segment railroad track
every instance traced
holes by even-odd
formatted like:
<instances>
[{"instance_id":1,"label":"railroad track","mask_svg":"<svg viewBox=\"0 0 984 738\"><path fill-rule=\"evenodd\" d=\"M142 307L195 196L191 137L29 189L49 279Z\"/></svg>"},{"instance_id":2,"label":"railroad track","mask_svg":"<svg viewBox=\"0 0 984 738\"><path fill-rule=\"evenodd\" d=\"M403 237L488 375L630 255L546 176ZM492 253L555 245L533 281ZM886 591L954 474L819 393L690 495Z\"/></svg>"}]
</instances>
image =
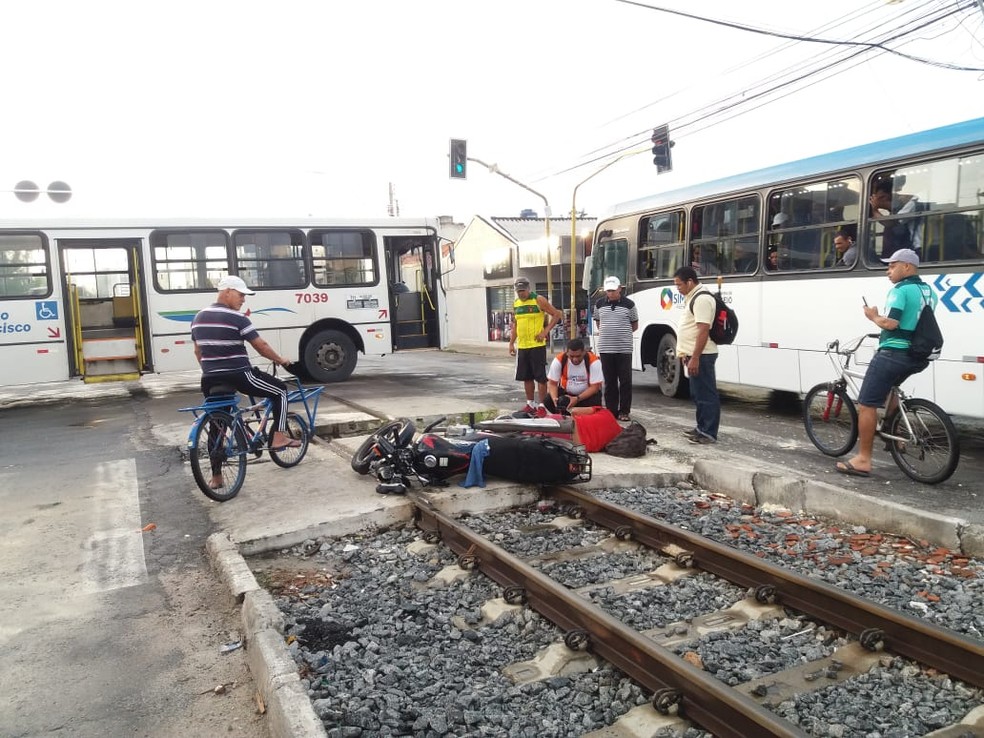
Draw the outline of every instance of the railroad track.
<instances>
[{"instance_id":1,"label":"railroad track","mask_svg":"<svg viewBox=\"0 0 984 738\"><path fill-rule=\"evenodd\" d=\"M543 493L571 518L589 521L612 531L614 540L650 548L669 558L677 576L701 571L754 593L749 602L700 618L685 626L643 633L627 625L583 595L552 579L533 565L540 563L514 555L474 530L437 510L424 494L409 493L416 509L416 523L429 543L441 542L457 554L460 569L481 572L501 586L505 604L532 608L564 631L564 645L573 652L587 652L608 661L652 693L652 705L660 715L681 717L719 737L804 736L808 734L767 707L802 692L868 671L886 653L899 655L978 688L984 687L984 643L852 595L847 591L770 564L759 558L618 506L571 487L551 487ZM794 609L815 621L851 634L857 640L820 662L805 664L731 687L667 648L694 636L703 628L739 628L749 619L780 616L784 608ZM933 736L984 736L983 717L975 725L953 726L952 732L936 731ZM537 678L529 666L515 669L514 678Z\"/></svg>"}]
</instances>

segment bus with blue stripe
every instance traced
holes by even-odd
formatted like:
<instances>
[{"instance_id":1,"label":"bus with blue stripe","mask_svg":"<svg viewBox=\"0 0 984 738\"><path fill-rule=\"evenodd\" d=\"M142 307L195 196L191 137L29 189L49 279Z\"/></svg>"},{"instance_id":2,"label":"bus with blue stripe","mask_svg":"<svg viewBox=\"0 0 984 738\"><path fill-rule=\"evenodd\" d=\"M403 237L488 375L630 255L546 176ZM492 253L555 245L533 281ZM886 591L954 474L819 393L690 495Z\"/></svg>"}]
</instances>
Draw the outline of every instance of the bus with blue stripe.
<instances>
[{"instance_id":1,"label":"bus with blue stripe","mask_svg":"<svg viewBox=\"0 0 984 738\"><path fill-rule=\"evenodd\" d=\"M935 401L951 414L984 418L984 120L980 118L724 178L619 204L599 220L588 271L591 291L599 289L606 275L619 277L639 310L639 329L634 336L634 368L655 369L663 394L683 396L688 386L676 353L676 331L684 299L672 284L675 270L692 265L704 285L719 290L739 316L740 328L734 345L721 347L716 372L721 382L802 393L819 382L831 379L832 368L824 353L828 342L876 331L862 312L863 299L881 307L891 286L882 260L899 248L913 248L920 256L919 274L937 292L939 303L936 314L946 340L941 358L906 383L906 390Z\"/></svg>"}]
</instances>

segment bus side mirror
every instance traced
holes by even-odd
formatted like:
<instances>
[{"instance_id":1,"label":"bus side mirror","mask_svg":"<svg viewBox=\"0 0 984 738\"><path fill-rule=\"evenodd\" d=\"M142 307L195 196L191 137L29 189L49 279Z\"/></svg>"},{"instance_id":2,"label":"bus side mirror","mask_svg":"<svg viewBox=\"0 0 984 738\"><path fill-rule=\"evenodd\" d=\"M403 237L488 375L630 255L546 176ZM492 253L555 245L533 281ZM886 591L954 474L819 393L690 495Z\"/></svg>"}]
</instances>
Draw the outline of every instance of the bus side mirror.
<instances>
[{"instance_id":1,"label":"bus side mirror","mask_svg":"<svg viewBox=\"0 0 984 738\"><path fill-rule=\"evenodd\" d=\"M582 279L582 287L590 296L591 290L592 263L593 255L587 255L584 260Z\"/></svg>"}]
</instances>

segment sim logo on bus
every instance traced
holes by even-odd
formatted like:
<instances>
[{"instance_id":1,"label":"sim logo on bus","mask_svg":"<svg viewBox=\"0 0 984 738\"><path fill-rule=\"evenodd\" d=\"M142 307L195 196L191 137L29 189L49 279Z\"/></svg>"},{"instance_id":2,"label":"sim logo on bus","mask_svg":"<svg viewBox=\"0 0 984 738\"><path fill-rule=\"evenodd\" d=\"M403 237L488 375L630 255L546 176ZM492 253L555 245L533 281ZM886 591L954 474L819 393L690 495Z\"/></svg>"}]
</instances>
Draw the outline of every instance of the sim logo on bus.
<instances>
[{"instance_id":1,"label":"sim logo on bus","mask_svg":"<svg viewBox=\"0 0 984 738\"><path fill-rule=\"evenodd\" d=\"M684 299L683 295L676 291L670 288L664 288L660 294L660 305L663 310L669 310L673 308L676 303L682 303Z\"/></svg>"}]
</instances>

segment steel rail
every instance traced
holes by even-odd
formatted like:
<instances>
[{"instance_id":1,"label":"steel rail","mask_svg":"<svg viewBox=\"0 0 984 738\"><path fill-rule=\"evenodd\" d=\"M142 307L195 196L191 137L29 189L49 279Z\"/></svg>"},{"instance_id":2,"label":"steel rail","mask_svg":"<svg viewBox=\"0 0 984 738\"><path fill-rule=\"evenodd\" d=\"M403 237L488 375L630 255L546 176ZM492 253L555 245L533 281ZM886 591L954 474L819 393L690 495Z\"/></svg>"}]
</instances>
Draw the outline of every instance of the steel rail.
<instances>
[{"instance_id":1,"label":"steel rail","mask_svg":"<svg viewBox=\"0 0 984 738\"><path fill-rule=\"evenodd\" d=\"M547 496L580 507L591 521L621 533L642 544L660 550L671 545L684 549L692 555L692 565L736 584L757 589L763 586L774 588L776 602L860 636L863 644L880 641L884 648L936 669L978 687L984 687L984 643L878 604L855 597L845 590L768 563L754 556L695 534L599 499L575 488L566 486L545 488Z\"/></svg>"},{"instance_id":2,"label":"steel rail","mask_svg":"<svg viewBox=\"0 0 984 738\"><path fill-rule=\"evenodd\" d=\"M415 504L415 520L420 529L438 534L443 543L460 555L459 562L467 568L476 568L504 587L521 587L527 604L569 633L586 633L588 648L652 691L670 690L668 702L687 718L720 738L774 737L779 738L806 738L806 733L727 685L656 644L653 640L630 628L598 607L436 509L424 496L412 491L406 495Z\"/></svg>"}]
</instances>

